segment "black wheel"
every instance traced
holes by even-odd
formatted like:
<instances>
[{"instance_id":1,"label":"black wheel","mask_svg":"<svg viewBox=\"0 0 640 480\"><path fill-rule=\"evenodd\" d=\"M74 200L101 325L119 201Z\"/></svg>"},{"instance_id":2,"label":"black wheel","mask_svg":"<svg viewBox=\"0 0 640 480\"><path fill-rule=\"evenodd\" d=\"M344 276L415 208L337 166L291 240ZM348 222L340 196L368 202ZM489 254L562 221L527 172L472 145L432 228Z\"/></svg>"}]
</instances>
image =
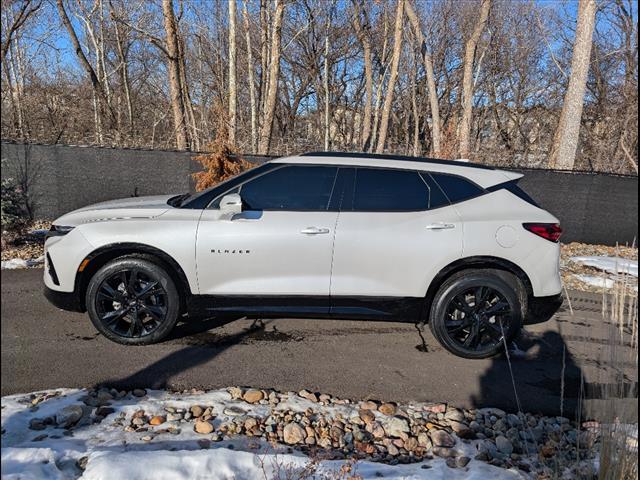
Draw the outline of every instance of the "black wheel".
<instances>
[{"instance_id":1,"label":"black wheel","mask_svg":"<svg viewBox=\"0 0 640 480\"><path fill-rule=\"evenodd\" d=\"M454 275L441 286L433 301L430 314L430 328L436 339L448 350L458 356L473 359L485 358L497 354L520 330L526 305L526 294L518 278L509 273L496 270L467 270Z\"/></svg>"},{"instance_id":2,"label":"black wheel","mask_svg":"<svg viewBox=\"0 0 640 480\"><path fill-rule=\"evenodd\" d=\"M139 345L155 343L167 336L176 324L179 312L179 295L174 283L163 268L147 259L132 257L125 257L108 262L92 277L88 285L86 296L86 304L89 315L93 324L104 336L117 343L132 345Z\"/></svg>"}]
</instances>

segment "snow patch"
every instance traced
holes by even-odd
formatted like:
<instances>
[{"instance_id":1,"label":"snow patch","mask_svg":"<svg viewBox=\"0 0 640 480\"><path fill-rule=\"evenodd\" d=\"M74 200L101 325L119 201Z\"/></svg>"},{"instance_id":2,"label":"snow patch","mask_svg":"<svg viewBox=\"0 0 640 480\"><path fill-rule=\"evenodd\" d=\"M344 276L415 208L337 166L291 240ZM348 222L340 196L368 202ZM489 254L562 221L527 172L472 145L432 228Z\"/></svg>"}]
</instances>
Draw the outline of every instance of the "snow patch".
<instances>
[{"instance_id":1,"label":"snow patch","mask_svg":"<svg viewBox=\"0 0 640 480\"><path fill-rule=\"evenodd\" d=\"M574 274L574 277L586 284L599 288L612 289L615 285L615 280L605 277L583 274Z\"/></svg>"},{"instance_id":2,"label":"snow patch","mask_svg":"<svg viewBox=\"0 0 640 480\"><path fill-rule=\"evenodd\" d=\"M619 257L595 256L577 256L571 258L572 261L610 273L622 273L638 277L638 262L636 261Z\"/></svg>"},{"instance_id":3,"label":"snow patch","mask_svg":"<svg viewBox=\"0 0 640 480\"><path fill-rule=\"evenodd\" d=\"M267 416L271 406L235 401L226 390L214 390L204 393L184 394L150 390L141 399L130 395L110 402L114 411L100 423L88 423L74 427L68 436L62 428L51 425L36 431L29 429L30 420L53 416L66 406L81 404L87 390L59 389L27 394L2 397L2 477L9 479L59 479L76 478L96 480L123 478L134 480L159 479L183 480L199 478L216 479L234 478L239 480L259 478L268 478L297 478L301 475L287 476L287 472L300 472L313 467L315 474L309 478L345 478L337 474L345 465L351 467L351 472L365 478L452 480L471 479L517 480L531 478L521 471L496 467L473 459L466 468L450 469L441 457L410 464L389 465L365 461L329 460L313 459L298 451L245 436L232 436L219 442L210 442L204 450L198 441L209 437L194 432L192 423L178 423L179 433L127 432L113 421L123 413L129 418L136 411L142 409L149 414L163 414L165 407L188 408L193 405L211 405L217 414L216 423L230 418L224 411L231 407L240 408L252 416ZM286 409L302 412L310 407L334 418L339 412L345 419L358 413L358 404L335 404L327 407L293 395L277 405L275 410ZM465 442L458 440L456 448L472 459L477 452L475 441ZM86 470L80 470L78 463L85 456Z\"/></svg>"},{"instance_id":4,"label":"snow patch","mask_svg":"<svg viewBox=\"0 0 640 480\"><path fill-rule=\"evenodd\" d=\"M16 258L4 261L1 261L1 269L22 269L40 265L44 263L44 256L41 256L35 259L31 259L23 260L25 259Z\"/></svg>"}]
</instances>

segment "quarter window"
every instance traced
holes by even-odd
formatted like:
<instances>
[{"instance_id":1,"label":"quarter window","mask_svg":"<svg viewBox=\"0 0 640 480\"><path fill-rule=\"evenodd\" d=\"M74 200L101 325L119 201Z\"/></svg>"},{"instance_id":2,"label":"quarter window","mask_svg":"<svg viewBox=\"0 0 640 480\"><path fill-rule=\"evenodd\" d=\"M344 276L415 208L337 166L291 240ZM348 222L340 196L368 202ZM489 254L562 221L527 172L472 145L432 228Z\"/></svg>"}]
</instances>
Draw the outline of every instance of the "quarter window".
<instances>
[{"instance_id":1,"label":"quarter window","mask_svg":"<svg viewBox=\"0 0 640 480\"><path fill-rule=\"evenodd\" d=\"M432 177L442 189L452 204L459 202L484 194L484 190L475 184L461 177L450 175L434 173L430 173Z\"/></svg>"},{"instance_id":2,"label":"quarter window","mask_svg":"<svg viewBox=\"0 0 640 480\"><path fill-rule=\"evenodd\" d=\"M414 171L357 168L356 174L353 201L353 210L358 211L412 211L427 210L429 206L429 189L418 173Z\"/></svg>"},{"instance_id":3,"label":"quarter window","mask_svg":"<svg viewBox=\"0 0 640 480\"><path fill-rule=\"evenodd\" d=\"M266 174L248 182L241 187L240 193L246 210L286 210L309 211L327 211L338 167L310 166L287 166Z\"/></svg>"}]
</instances>

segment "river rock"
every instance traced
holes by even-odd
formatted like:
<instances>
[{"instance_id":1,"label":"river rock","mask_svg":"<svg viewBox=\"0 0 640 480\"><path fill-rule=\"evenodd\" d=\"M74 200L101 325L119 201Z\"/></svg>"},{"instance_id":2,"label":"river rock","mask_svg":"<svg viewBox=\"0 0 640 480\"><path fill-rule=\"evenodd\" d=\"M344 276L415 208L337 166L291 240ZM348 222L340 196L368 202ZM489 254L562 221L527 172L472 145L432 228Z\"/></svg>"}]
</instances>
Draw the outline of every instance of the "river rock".
<instances>
[{"instance_id":1,"label":"river rock","mask_svg":"<svg viewBox=\"0 0 640 480\"><path fill-rule=\"evenodd\" d=\"M402 434L410 432L409 426L406 420L398 417L392 417L386 419L382 421L382 426L387 435L391 437L402 437Z\"/></svg>"},{"instance_id":2,"label":"river rock","mask_svg":"<svg viewBox=\"0 0 640 480\"><path fill-rule=\"evenodd\" d=\"M306 437L306 433L304 429L298 423L292 422L284 426L283 433L283 439L285 443L292 445L300 443L304 441Z\"/></svg>"},{"instance_id":3,"label":"river rock","mask_svg":"<svg viewBox=\"0 0 640 480\"><path fill-rule=\"evenodd\" d=\"M455 445L455 440L449 433L444 430L434 430L436 429L430 431L431 439L434 445L438 447L443 447L450 448Z\"/></svg>"},{"instance_id":4,"label":"river rock","mask_svg":"<svg viewBox=\"0 0 640 480\"><path fill-rule=\"evenodd\" d=\"M194 427L194 429L197 433L204 434L208 434L213 432L214 430L214 426L209 422L208 421L196 420Z\"/></svg>"},{"instance_id":5,"label":"river rock","mask_svg":"<svg viewBox=\"0 0 640 480\"><path fill-rule=\"evenodd\" d=\"M73 425L79 421L82 416L84 412L80 405L70 405L65 407L56 414L56 424L64 426L69 427Z\"/></svg>"},{"instance_id":6,"label":"river rock","mask_svg":"<svg viewBox=\"0 0 640 480\"><path fill-rule=\"evenodd\" d=\"M378 411L379 411L383 414L389 416L394 416L397 410L397 406L391 403L384 403L378 407Z\"/></svg>"},{"instance_id":7,"label":"river rock","mask_svg":"<svg viewBox=\"0 0 640 480\"><path fill-rule=\"evenodd\" d=\"M512 455L514 448L512 442L507 438L505 436L499 435L495 440L498 451L506 455Z\"/></svg>"},{"instance_id":8,"label":"river rock","mask_svg":"<svg viewBox=\"0 0 640 480\"><path fill-rule=\"evenodd\" d=\"M244 393L243 398L246 402L253 404L258 402L264 398L264 395L262 391L254 389L251 389Z\"/></svg>"}]
</instances>

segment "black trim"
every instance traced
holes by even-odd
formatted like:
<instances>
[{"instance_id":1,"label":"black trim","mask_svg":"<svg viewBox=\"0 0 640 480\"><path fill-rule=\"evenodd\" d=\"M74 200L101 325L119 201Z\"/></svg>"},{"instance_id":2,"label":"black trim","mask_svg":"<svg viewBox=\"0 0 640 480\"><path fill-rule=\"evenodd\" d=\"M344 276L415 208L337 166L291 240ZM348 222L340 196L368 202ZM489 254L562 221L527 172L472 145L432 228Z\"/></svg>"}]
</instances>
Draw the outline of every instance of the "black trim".
<instances>
[{"instance_id":1,"label":"black trim","mask_svg":"<svg viewBox=\"0 0 640 480\"><path fill-rule=\"evenodd\" d=\"M294 295L290 296L270 295L192 295L187 303L187 309L190 316L197 317L220 314L231 314L251 317L255 316L266 317L284 317L358 319L392 321L416 323L420 317L424 299L417 297L320 296Z\"/></svg>"},{"instance_id":2,"label":"black trim","mask_svg":"<svg viewBox=\"0 0 640 480\"><path fill-rule=\"evenodd\" d=\"M44 295L50 303L52 303L57 308L69 311L79 312L83 312L85 311L79 300L78 295L74 292L62 292L51 289L45 286L44 289Z\"/></svg>"},{"instance_id":3,"label":"black trim","mask_svg":"<svg viewBox=\"0 0 640 480\"><path fill-rule=\"evenodd\" d=\"M60 285L58 276L57 275L54 265L50 256L49 252L46 253L47 265L47 271L51 278L53 283L57 286L59 286Z\"/></svg>"},{"instance_id":4,"label":"black trim","mask_svg":"<svg viewBox=\"0 0 640 480\"><path fill-rule=\"evenodd\" d=\"M527 314L523 323L529 325L543 323L549 320L561 307L564 301L562 293L556 295L543 297L529 297Z\"/></svg>"},{"instance_id":5,"label":"black trim","mask_svg":"<svg viewBox=\"0 0 640 480\"><path fill-rule=\"evenodd\" d=\"M400 155L380 154L376 154L357 152L352 153L346 152L322 152L309 152L298 155L304 157L324 157L347 158L376 159L388 160L407 161L425 163L453 166L467 168L472 168L486 170L496 170L496 168L489 166L456 161L423 157L416 157Z\"/></svg>"}]
</instances>

